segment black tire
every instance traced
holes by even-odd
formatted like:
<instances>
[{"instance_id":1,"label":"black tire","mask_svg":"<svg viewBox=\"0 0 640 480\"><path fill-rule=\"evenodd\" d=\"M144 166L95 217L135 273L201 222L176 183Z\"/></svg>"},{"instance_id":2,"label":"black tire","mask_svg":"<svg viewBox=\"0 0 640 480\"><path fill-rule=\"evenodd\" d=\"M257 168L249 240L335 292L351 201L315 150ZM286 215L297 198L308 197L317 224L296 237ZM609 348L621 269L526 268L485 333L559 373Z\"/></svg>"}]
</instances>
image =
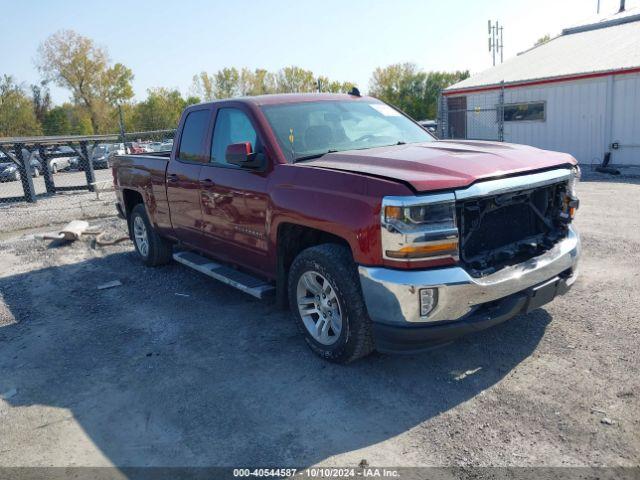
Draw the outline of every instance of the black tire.
<instances>
[{"instance_id":1,"label":"black tire","mask_svg":"<svg viewBox=\"0 0 640 480\"><path fill-rule=\"evenodd\" d=\"M374 350L374 343L371 322L366 309L355 264L348 248L337 244L323 244L303 250L295 259L289 271L288 288L289 304L298 327L310 348L322 358L332 362L345 364L366 356ZM313 271L318 273L327 279L334 291L339 303L342 320L342 328L335 343L327 346L315 340L305 325L299 310L297 292L299 280L304 273Z\"/></svg>"},{"instance_id":2,"label":"black tire","mask_svg":"<svg viewBox=\"0 0 640 480\"><path fill-rule=\"evenodd\" d=\"M150 222L143 204L136 204L129 217L129 232L137 253L145 265L150 266L159 266L170 262L172 258L172 244L161 237L153 227ZM142 252L140 247L134 235L134 226L136 218L140 218L144 224L148 241L148 246L146 254Z\"/></svg>"}]
</instances>

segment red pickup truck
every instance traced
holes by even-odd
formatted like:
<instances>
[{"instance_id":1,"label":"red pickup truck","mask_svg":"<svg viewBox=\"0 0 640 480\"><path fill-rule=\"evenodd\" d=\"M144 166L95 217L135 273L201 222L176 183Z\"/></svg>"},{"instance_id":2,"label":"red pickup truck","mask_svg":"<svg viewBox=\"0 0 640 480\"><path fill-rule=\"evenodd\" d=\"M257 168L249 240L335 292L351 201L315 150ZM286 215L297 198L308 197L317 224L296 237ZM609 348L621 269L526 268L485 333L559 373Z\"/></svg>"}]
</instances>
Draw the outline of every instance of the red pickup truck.
<instances>
[{"instance_id":1,"label":"red pickup truck","mask_svg":"<svg viewBox=\"0 0 640 480\"><path fill-rule=\"evenodd\" d=\"M580 242L571 224L578 205L574 190L579 171L572 156L519 145L478 141L437 141L428 131L388 104L357 94L272 95L226 100L191 106L184 110L171 152L117 156L112 163L120 216L127 219L135 249L145 264L152 266L175 260L260 298L273 294L280 305L289 306L308 345L322 357L335 362L349 362L375 350L415 352L491 326L538 307L567 291L576 279Z\"/></svg>"}]
</instances>

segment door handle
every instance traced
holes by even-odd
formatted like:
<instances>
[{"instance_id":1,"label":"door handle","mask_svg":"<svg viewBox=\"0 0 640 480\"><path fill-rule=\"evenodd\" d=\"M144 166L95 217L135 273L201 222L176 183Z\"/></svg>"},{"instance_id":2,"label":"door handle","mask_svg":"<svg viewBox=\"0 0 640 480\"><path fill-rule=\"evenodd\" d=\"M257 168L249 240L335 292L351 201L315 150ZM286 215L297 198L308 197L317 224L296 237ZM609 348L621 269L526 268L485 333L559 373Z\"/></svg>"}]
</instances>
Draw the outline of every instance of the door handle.
<instances>
[{"instance_id":1,"label":"door handle","mask_svg":"<svg viewBox=\"0 0 640 480\"><path fill-rule=\"evenodd\" d=\"M167 177L167 181L173 183L175 183L179 181L178 175L176 174L168 174Z\"/></svg>"}]
</instances>

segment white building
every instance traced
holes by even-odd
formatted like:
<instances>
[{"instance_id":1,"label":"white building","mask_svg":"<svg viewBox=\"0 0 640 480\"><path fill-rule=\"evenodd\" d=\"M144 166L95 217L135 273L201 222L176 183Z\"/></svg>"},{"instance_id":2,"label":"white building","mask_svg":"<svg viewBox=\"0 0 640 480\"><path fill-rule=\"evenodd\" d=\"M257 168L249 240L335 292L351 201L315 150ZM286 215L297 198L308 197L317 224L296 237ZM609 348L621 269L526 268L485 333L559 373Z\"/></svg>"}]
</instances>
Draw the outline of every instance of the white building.
<instances>
[{"instance_id":1,"label":"white building","mask_svg":"<svg viewBox=\"0 0 640 480\"><path fill-rule=\"evenodd\" d=\"M479 139L503 139L508 142L527 144L543 148L571 153L582 164L602 163L605 153L611 152L610 163L620 165L640 165L640 12L636 9L622 12L600 21L565 29L561 35L540 46L532 48L503 63L460 82L445 90L443 108L448 111L448 121L442 133L444 137ZM500 121L501 98L504 111L504 122Z\"/></svg>"}]
</instances>

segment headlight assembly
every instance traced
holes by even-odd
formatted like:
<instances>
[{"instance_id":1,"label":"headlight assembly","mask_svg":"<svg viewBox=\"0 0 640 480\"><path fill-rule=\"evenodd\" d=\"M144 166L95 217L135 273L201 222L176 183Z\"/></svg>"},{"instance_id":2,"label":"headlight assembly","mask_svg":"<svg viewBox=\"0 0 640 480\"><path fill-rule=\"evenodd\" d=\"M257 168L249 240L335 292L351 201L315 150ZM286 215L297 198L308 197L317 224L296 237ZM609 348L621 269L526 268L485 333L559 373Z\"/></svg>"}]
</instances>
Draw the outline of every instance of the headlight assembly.
<instances>
[{"instance_id":1,"label":"headlight assembly","mask_svg":"<svg viewBox=\"0 0 640 480\"><path fill-rule=\"evenodd\" d=\"M576 192L576 186L581 177L581 171L578 165L572 168L572 175L569 181L568 188L568 192L571 197L575 198L577 197Z\"/></svg>"},{"instance_id":2,"label":"headlight assembly","mask_svg":"<svg viewBox=\"0 0 640 480\"><path fill-rule=\"evenodd\" d=\"M574 219L579 205L579 201L576 192L576 186L581 176L581 169L576 165L572 170L572 175L568 182L566 193L563 204L563 209L560 215L567 223Z\"/></svg>"},{"instance_id":3,"label":"headlight assembly","mask_svg":"<svg viewBox=\"0 0 640 480\"><path fill-rule=\"evenodd\" d=\"M455 198L453 194L436 194L419 197L385 197L382 202L382 209L381 216L383 257L387 259L408 261L431 260L450 258L457 261L458 257L458 230L456 225L455 204Z\"/></svg>"}]
</instances>

